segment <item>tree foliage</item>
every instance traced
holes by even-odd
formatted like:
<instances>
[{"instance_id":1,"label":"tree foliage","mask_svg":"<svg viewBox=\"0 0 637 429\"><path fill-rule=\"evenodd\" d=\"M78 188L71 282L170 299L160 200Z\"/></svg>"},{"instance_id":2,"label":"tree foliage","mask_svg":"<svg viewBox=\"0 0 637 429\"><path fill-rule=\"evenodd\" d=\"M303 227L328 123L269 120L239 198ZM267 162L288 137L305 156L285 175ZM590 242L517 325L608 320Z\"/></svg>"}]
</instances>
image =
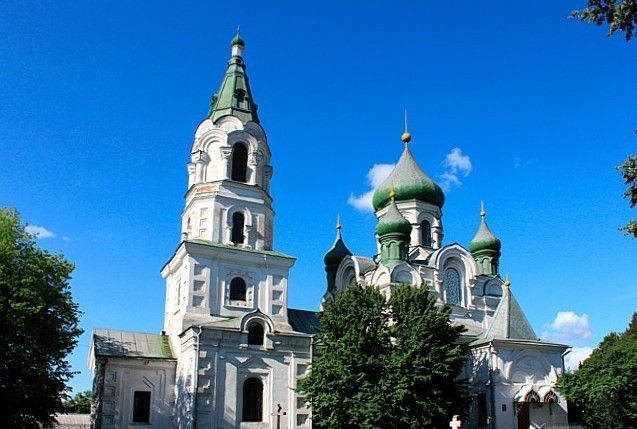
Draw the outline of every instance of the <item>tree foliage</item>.
<instances>
[{"instance_id":1,"label":"tree foliage","mask_svg":"<svg viewBox=\"0 0 637 429\"><path fill-rule=\"evenodd\" d=\"M624 193L624 198L628 198L630 202L630 207L633 208L637 203L637 155L631 155L621 164L617 168L621 173L627 188ZM633 220L620 229L626 232L627 234L637 238L637 220Z\"/></svg>"},{"instance_id":2,"label":"tree foliage","mask_svg":"<svg viewBox=\"0 0 637 429\"><path fill-rule=\"evenodd\" d=\"M637 1L633 0L588 0L587 5L584 9L572 11L571 16L575 17L582 21L599 25L603 25L608 24L609 28L608 35L613 35L617 30L625 33L626 42L635 36L635 28L637 25Z\"/></svg>"},{"instance_id":3,"label":"tree foliage","mask_svg":"<svg viewBox=\"0 0 637 429\"><path fill-rule=\"evenodd\" d=\"M89 390L77 393L73 398L65 402L64 403L64 413L79 413L86 414L90 413L91 408L92 392Z\"/></svg>"},{"instance_id":4,"label":"tree foliage","mask_svg":"<svg viewBox=\"0 0 637 429\"><path fill-rule=\"evenodd\" d=\"M387 392L383 377L389 354L388 314L383 296L376 289L353 286L344 290L335 300L327 302L324 310L319 315L321 329L318 338L317 354L313 359L311 372L301 383L300 389L307 395L313 410L313 422L315 427L335 429L373 428L386 426L384 405Z\"/></svg>"},{"instance_id":5,"label":"tree foliage","mask_svg":"<svg viewBox=\"0 0 637 429\"><path fill-rule=\"evenodd\" d=\"M306 394L313 411L313 422L316 428L344 429L365 428L424 428L447 427L450 417L463 411L465 404L462 393L464 385L456 379L467 359L466 350L456 343L463 328L449 325L449 308L437 309L434 300L425 288L417 289L405 284L395 288L388 302L376 288L353 285L345 289L332 301L328 302L319 316L321 328L317 338L317 353L313 360L311 373L300 383L300 390Z\"/></svg>"},{"instance_id":6,"label":"tree foliage","mask_svg":"<svg viewBox=\"0 0 637 429\"><path fill-rule=\"evenodd\" d=\"M38 428L52 424L52 414L64 411L65 383L72 375L69 364L65 359L76 344L78 335L83 331L78 327L79 315L78 306L73 302L68 284L73 267L62 255L52 254L37 247L34 236L26 232L17 212L7 209L0 209L0 399L4 412L0 414L0 428Z\"/></svg>"},{"instance_id":7,"label":"tree foliage","mask_svg":"<svg viewBox=\"0 0 637 429\"><path fill-rule=\"evenodd\" d=\"M635 313L627 330L622 334L612 333L606 336L598 347L576 372L564 374L559 380L560 389L567 399L581 409L584 426L589 429L606 429L637 428L637 313Z\"/></svg>"}]
</instances>

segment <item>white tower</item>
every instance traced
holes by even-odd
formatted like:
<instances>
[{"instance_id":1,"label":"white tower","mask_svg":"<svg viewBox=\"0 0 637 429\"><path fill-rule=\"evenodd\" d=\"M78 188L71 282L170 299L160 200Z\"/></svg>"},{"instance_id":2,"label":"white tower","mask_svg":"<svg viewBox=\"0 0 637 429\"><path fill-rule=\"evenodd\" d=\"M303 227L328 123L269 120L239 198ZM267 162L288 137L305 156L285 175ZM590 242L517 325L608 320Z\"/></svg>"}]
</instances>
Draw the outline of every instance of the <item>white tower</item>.
<instances>
[{"instance_id":1,"label":"white tower","mask_svg":"<svg viewBox=\"0 0 637 429\"><path fill-rule=\"evenodd\" d=\"M274 329L289 329L287 318L287 282L289 270L295 259L272 250L274 213L269 192L272 169L270 163L271 155L266 135L259 122L256 105L253 101L243 59L244 41L238 35L232 41L232 53L219 91L212 97L209 115L197 128L191 152L191 162L187 165L188 183L182 220L182 241L175 254L162 270L162 276L167 280L164 330L170 335L175 350L179 350L177 336L190 326L204 326L230 318L240 318L257 311L271 318Z\"/></svg>"}]
</instances>

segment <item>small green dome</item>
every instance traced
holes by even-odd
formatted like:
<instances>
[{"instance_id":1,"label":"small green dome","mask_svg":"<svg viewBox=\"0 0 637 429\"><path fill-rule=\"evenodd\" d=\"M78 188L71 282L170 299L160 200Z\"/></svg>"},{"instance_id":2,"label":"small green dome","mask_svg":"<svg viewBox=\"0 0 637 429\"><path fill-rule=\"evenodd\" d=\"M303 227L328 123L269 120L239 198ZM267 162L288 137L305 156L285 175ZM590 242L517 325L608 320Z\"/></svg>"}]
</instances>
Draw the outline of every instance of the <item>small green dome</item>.
<instances>
[{"instance_id":1,"label":"small green dome","mask_svg":"<svg viewBox=\"0 0 637 429\"><path fill-rule=\"evenodd\" d=\"M379 210L389 202L392 185L395 192L395 201L401 201L413 199L430 203L442 208L445 198L443 191L432 179L428 177L415 161L407 144L395 168L385 181L378 187L373 196L372 202L375 210Z\"/></svg>"},{"instance_id":2,"label":"small green dome","mask_svg":"<svg viewBox=\"0 0 637 429\"><path fill-rule=\"evenodd\" d=\"M339 265L342 260L347 256L351 256L352 254L345 244L341 236L340 229L339 227L336 239L332 246L324 256L324 263L326 267L332 266Z\"/></svg>"},{"instance_id":3,"label":"small green dome","mask_svg":"<svg viewBox=\"0 0 637 429\"><path fill-rule=\"evenodd\" d=\"M402 215L397 208L395 202L390 199L390 201L387 212L380 218L376 228L376 232L379 237L389 234L402 234L409 236L412 229L411 225Z\"/></svg>"},{"instance_id":4,"label":"small green dome","mask_svg":"<svg viewBox=\"0 0 637 429\"><path fill-rule=\"evenodd\" d=\"M490 250L498 253L501 249L501 242L492 232L489 228L485 220L485 214L484 209L481 210L481 222L479 228L474 237L471 241L469 247L471 254L483 250Z\"/></svg>"},{"instance_id":5,"label":"small green dome","mask_svg":"<svg viewBox=\"0 0 637 429\"><path fill-rule=\"evenodd\" d=\"M239 31L237 31L237 33L231 41L231 46L239 45L241 46L245 46L245 42L241 37Z\"/></svg>"}]
</instances>

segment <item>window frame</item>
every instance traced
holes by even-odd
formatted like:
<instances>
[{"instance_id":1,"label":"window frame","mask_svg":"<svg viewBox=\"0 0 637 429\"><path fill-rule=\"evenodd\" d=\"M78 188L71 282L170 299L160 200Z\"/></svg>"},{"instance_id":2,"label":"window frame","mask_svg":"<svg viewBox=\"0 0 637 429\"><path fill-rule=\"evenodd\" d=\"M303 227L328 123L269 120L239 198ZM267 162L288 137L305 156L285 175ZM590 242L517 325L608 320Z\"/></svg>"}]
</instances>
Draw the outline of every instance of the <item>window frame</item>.
<instances>
[{"instance_id":1,"label":"window frame","mask_svg":"<svg viewBox=\"0 0 637 429\"><path fill-rule=\"evenodd\" d=\"M230 236L231 242L235 245L243 245L245 241L245 235L244 231L245 225L245 214L239 211L235 211L237 212L232 213L232 217L231 238Z\"/></svg>"},{"instance_id":2,"label":"window frame","mask_svg":"<svg viewBox=\"0 0 637 429\"><path fill-rule=\"evenodd\" d=\"M231 158L231 174L230 176L231 180L243 183L248 183L248 162L249 152L248 148L246 144L242 142L238 142L234 144L232 153Z\"/></svg>"},{"instance_id":3,"label":"window frame","mask_svg":"<svg viewBox=\"0 0 637 429\"><path fill-rule=\"evenodd\" d=\"M250 376L243 381L242 392L242 405L241 422L254 423L263 422L264 417L263 406L265 384L260 377ZM254 401L254 403L248 402L250 401ZM252 394L252 397L247 396Z\"/></svg>"},{"instance_id":4,"label":"window frame","mask_svg":"<svg viewBox=\"0 0 637 429\"><path fill-rule=\"evenodd\" d=\"M236 276L238 277L233 277L230 281L228 296L228 301L230 305L232 305L239 302L243 303L247 303L248 297L248 291L247 282L242 277ZM240 281L242 284L242 294L236 295L237 292L235 288Z\"/></svg>"},{"instance_id":5,"label":"window frame","mask_svg":"<svg viewBox=\"0 0 637 429\"><path fill-rule=\"evenodd\" d=\"M265 340L265 329L262 323L255 321L251 322L248 328L248 345L260 346L264 346ZM254 341L258 339L258 342Z\"/></svg>"},{"instance_id":6,"label":"window frame","mask_svg":"<svg viewBox=\"0 0 637 429\"><path fill-rule=\"evenodd\" d=\"M433 242L432 235L432 231L431 222L427 219L423 219L420 223L420 236L421 244L426 247L432 247Z\"/></svg>"},{"instance_id":7,"label":"window frame","mask_svg":"<svg viewBox=\"0 0 637 429\"><path fill-rule=\"evenodd\" d=\"M463 281L462 274L460 270L453 266L446 266L443 271L443 287L445 298L445 303L453 305L462 305L463 285ZM457 294L457 298L456 302L451 302L450 297L449 291L451 290L447 281L447 274L450 270L454 272L457 277L457 284L455 285Z\"/></svg>"},{"instance_id":8,"label":"window frame","mask_svg":"<svg viewBox=\"0 0 637 429\"><path fill-rule=\"evenodd\" d=\"M133 403L131 417L131 422L134 424L150 424L151 411L152 403L152 392L147 390L134 390L133 393ZM141 417L139 414L141 406L143 408L141 411Z\"/></svg>"}]
</instances>

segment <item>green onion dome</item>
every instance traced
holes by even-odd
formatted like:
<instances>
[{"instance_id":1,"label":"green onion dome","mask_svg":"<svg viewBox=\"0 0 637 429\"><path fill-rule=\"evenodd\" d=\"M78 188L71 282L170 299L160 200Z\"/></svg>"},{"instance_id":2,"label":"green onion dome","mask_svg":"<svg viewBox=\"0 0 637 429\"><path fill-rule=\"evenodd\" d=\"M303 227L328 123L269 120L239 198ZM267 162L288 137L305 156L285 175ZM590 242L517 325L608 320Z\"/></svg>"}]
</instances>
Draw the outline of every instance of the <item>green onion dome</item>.
<instances>
[{"instance_id":1,"label":"green onion dome","mask_svg":"<svg viewBox=\"0 0 637 429\"><path fill-rule=\"evenodd\" d=\"M239 45L241 46L245 46L245 42L241 37L239 31L237 31L237 33L231 41L231 46Z\"/></svg>"},{"instance_id":2,"label":"green onion dome","mask_svg":"<svg viewBox=\"0 0 637 429\"><path fill-rule=\"evenodd\" d=\"M376 228L376 232L379 237L389 234L402 234L409 236L412 228L410 223L402 215L397 208L394 199L390 197L390 202L386 213L380 218Z\"/></svg>"},{"instance_id":3,"label":"green onion dome","mask_svg":"<svg viewBox=\"0 0 637 429\"><path fill-rule=\"evenodd\" d=\"M471 254L483 250L489 250L497 252L501 251L501 242L493 233L488 226L485 220L486 213L482 205L481 214L481 223L474 237L471 241L469 246Z\"/></svg>"},{"instance_id":4,"label":"green onion dome","mask_svg":"<svg viewBox=\"0 0 637 429\"><path fill-rule=\"evenodd\" d=\"M373 196L372 202L375 210L378 210L387 205L390 199L391 188L393 185L395 192L395 200L402 201L413 199L429 203L442 208L445 198L443 191L433 180L426 175L416 162L409 148L407 142L405 142L405 148L395 168L386 180L378 187Z\"/></svg>"},{"instance_id":5,"label":"green onion dome","mask_svg":"<svg viewBox=\"0 0 637 429\"><path fill-rule=\"evenodd\" d=\"M343 241L341 235L341 227L340 222L337 222L337 235L335 240L332 246L324 256L324 262L327 267L332 266L339 265L342 260L347 256L351 256L352 254Z\"/></svg>"}]
</instances>

